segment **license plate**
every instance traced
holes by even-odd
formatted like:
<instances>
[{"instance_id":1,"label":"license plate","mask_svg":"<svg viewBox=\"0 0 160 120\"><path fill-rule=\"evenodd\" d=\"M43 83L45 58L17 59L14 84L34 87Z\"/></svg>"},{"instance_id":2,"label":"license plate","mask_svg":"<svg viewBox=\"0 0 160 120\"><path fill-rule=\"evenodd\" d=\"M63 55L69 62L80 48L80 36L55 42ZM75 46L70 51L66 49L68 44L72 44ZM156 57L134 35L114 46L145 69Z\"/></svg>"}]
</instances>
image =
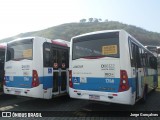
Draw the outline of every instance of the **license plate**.
<instances>
[{"instance_id":1,"label":"license plate","mask_svg":"<svg viewBox=\"0 0 160 120\"><path fill-rule=\"evenodd\" d=\"M16 96L17 95L20 95L21 93L21 91L15 91Z\"/></svg>"},{"instance_id":2,"label":"license plate","mask_svg":"<svg viewBox=\"0 0 160 120\"><path fill-rule=\"evenodd\" d=\"M17 95L21 94L21 89L15 89L15 94Z\"/></svg>"},{"instance_id":3,"label":"license plate","mask_svg":"<svg viewBox=\"0 0 160 120\"><path fill-rule=\"evenodd\" d=\"M98 95L89 95L89 99L92 100L100 100L100 96Z\"/></svg>"}]
</instances>

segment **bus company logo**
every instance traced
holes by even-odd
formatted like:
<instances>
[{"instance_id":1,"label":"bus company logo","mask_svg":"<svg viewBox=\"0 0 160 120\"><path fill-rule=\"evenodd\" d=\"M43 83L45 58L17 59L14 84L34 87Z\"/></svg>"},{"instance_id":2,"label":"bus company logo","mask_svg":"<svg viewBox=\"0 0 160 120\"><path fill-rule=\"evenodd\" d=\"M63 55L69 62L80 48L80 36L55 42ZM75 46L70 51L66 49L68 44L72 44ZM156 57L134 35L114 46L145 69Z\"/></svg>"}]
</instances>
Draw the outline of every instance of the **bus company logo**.
<instances>
[{"instance_id":1,"label":"bus company logo","mask_svg":"<svg viewBox=\"0 0 160 120\"><path fill-rule=\"evenodd\" d=\"M29 70L30 69L30 65L22 65L22 70Z\"/></svg>"},{"instance_id":2,"label":"bus company logo","mask_svg":"<svg viewBox=\"0 0 160 120\"><path fill-rule=\"evenodd\" d=\"M101 70L115 70L115 64L101 64Z\"/></svg>"},{"instance_id":3,"label":"bus company logo","mask_svg":"<svg viewBox=\"0 0 160 120\"><path fill-rule=\"evenodd\" d=\"M72 68L83 68L83 65L76 65Z\"/></svg>"}]
</instances>

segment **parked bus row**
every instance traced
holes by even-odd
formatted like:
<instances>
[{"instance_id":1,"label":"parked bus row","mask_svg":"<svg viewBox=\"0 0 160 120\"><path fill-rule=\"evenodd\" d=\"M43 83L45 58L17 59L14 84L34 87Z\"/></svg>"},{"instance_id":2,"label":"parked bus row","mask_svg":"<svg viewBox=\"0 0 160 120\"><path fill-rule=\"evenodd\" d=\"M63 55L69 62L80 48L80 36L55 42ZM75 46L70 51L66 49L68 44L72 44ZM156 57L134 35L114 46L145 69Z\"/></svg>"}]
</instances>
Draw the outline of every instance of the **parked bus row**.
<instances>
[{"instance_id":1,"label":"parked bus row","mask_svg":"<svg viewBox=\"0 0 160 120\"><path fill-rule=\"evenodd\" d=\"M47 99L68 93L71 98L72 98L101 101L106 102L125 104L134 105L136 101L141 99L146 100L146 96L148 92L152 90L157 88L158 84L157 67L157 59L152 53L133 37L129 34L123 30L114 30L108 31L100 31L89 33L73 37L70 43L64 40L50 40L45 38L37 37L20 38L7 43L5 55L4 69L4 73L3 90L5 94L10 94L38 98ZM1 84L0 90L2 91L2 86Z\"/></svg>"}]
</instances>

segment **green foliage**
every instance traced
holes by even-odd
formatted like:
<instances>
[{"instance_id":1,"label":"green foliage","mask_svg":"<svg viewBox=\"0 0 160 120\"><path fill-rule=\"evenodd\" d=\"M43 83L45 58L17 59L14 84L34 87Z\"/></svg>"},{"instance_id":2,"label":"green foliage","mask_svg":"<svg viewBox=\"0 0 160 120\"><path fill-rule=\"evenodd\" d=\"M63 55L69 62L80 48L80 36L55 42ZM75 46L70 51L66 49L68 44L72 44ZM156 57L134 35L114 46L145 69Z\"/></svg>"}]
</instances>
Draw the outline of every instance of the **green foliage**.
<instances>
[{"instance_id":1,"label":"green foliage","mask_svg":"<svg viewBox=\"0 0 160 120\"><path fill-rule=\"evenodd\" d=\"M103 20L99 19L97 19L95 23L94 21L96 20L94 18L90 18L89 18L87 23L86 20L87 19L82 19L81 23L69 23L56 26L46 29L38 31L30 32L26 33L22 33L18 35L8 38L1 40L0 42L7 42L20 37L38 36L47 38L52 39L63 39L69 41L70 41L71 37L85 33L90 32L102 30L107 30L122 29L126 30L129 33L143 44L146 45L160 45L160 33L153 32L147 31L141 28L131 25L129 25L114 21L111 21L105 20L105 22L99 22Z\"/></svg>"},{"instance_id":2,"label":"green foliage","mask_svg":"<svg viewBox=\"0 0 160 120\"><path fill-rule=\"evenodd\" d=\"M93 18L89 18L88 21L91 22L93 21Z\"/></svg>"},{"instance_id":3,"label":"green foliage","mask_svg":"<svg viewBox=\"0 0 160 120\"><path fill-rule=\"evenodd\" d=\"M80 23L85 23L86 21L86 19L82 19L81 18Z\"/></svg>"}]
</instances>

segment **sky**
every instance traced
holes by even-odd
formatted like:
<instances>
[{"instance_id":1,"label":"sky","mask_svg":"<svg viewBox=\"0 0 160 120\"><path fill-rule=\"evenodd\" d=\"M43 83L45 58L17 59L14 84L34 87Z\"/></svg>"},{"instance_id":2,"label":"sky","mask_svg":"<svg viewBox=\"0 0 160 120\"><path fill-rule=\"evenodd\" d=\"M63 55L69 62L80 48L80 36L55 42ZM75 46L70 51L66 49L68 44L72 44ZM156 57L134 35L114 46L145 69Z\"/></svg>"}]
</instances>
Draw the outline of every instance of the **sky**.
<instances>
[{"instance_id":1,"label":"sky","mask_svg":"<svg viewBox=\"0 0 160 120\"><path fill-rule=\"evenodd\" d=\"M75 22L79 22L79 20L85 18L85 19L92 18L101 18L103 21L107 19L110 21L118 21L126 24L133 25L140 27L147 30L160 33L160 14L159 16L160 8L160 0L0 0L0 39L10 37L22 33L40 30L44 29L65 23Z\"/></svg>"}]
</instances>

